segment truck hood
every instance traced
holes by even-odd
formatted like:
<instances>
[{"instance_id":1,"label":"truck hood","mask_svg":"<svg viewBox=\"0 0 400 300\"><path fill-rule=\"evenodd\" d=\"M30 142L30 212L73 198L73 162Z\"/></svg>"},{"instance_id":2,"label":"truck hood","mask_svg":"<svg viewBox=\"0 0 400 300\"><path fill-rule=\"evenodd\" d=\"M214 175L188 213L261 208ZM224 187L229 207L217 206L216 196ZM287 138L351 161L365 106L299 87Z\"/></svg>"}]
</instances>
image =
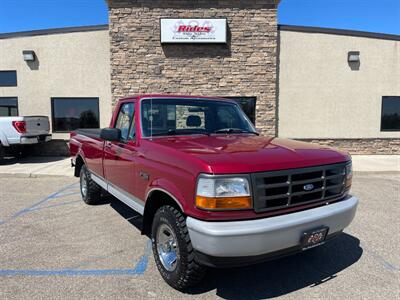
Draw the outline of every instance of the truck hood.
<instances>
[{"instance_id":1,"label":"truck hood","mask_svg":"<svg viewBox=\"0 0 400 300\"><path fill-rule=\"evenodd\" d=\"M258 136L243 134L228 134L230 135L192 136L180 136L157 138L153 138L152 142L179 152L179 156L180 160L197 158L207 165L206 168L216 174L244 173L288 169L336 163L343 162L351 159L348 154L328 147L314 144L279 138Z\"/></svg>"}]
</instances>

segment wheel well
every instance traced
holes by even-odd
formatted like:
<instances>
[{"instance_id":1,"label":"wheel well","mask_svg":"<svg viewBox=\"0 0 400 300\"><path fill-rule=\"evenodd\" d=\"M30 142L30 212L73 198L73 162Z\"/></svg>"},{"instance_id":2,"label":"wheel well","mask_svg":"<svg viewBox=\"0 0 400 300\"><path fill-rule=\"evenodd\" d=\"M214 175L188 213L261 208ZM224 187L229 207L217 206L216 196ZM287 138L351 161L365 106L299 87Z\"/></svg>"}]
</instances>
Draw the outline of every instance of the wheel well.
<instances>
[{"instance_id":1,"label":"wheel well","mask_svg":"<svg viewBox=\"0 0 400 300\"><path fill-rule=\"evenodd\" d=\"M78 155L75 161L75 166L74 175L75 177L79 177L80 176L80 172L82 167L84 164L84 162L81 156L79 155Z\"/></svg>"},{"instance_id":2,"label":"wheel well","mask_svg":"<svg viewBox=\"0 0 400 300\"><path fill-rule=\"evenodd\" d=\"M150 237L151 235L152 224L155 214L159 208L165 205L170 205L174 207L183 213L182 210L173 198L169 195L163 191L155 190L149 195L146 201L145 212L144 210L143 219L142 234Z\"/></svg>"}]
</instances>

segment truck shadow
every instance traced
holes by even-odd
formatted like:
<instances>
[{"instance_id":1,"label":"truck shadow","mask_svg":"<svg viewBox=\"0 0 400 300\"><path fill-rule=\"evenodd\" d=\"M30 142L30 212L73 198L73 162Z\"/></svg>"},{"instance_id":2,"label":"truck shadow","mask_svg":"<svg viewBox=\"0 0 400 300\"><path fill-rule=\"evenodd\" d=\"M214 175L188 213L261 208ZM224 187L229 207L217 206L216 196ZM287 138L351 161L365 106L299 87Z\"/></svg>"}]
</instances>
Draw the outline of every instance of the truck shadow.
<instances>
[{"instance_id":1,"label":"truck shadow","mask_svg":"<svg viewBox=\"0 0 400 300\"><path fill-rule=\"evenodd\" d=\"M322 246L294 255L271 261L246 267L223 269L209 269L205 280L197 286L186 291L186 294L193 295L203 294L212 290L216 290L216 295L225 299L264 299L282 296L306 287L311 288L325 283L330 280L334 280L338 273L355 263L361 258L363 250L360 246L360 241L355 237L346 233L343 233L326 244ZM111 199L110 206L135 227L140 232L142 225L142 217L124 204L117 200Z\"/></svg>"},{"instance_id":2,"label":"truck shadow","mask_svg":"<svg viewBox=\"0 0 400 300\"><path fill-rule=\"evenodd\" d=\"M109 203L111 207L112 208L118 213L126 220L138 230L138 233L140 233L142 229L143 219L141 215L126 205L122 202L115 198L111 195L107 195L104 199L104 204Z\"/></svg>"},{"instance_id":3,"label":"truck shadow","mask_svg":"<svg viewBox=\"0 0 400 300\"><path fill-rule=\"evenodd\" d=\"M53 162L60 161L66 159L66 157L60 156L31 156L19 157L11 156L7 156L2 159L0 159L0 165L4 165L23 164L37 164Z\"/></svg>"},{"instance_id":4,"label":"truck shadow","mask_svg":"<svg viewBox=\"0 0 400 300\"><path fill-rule=\"evenodd\" d=\"M276 297L288 294L297 290L307 287L312 288L335 278L339 272L350 266L359 260L363 252L358 239L348 234L344 233L323 246L306 251L298 254L252 266L238 268L224 269L210 269L207 275L207 280L198 286L187 292L190 294L201 294L216 289L216 294L220 297L226 299L263 299Z\"/></svg>"}]
</instances>

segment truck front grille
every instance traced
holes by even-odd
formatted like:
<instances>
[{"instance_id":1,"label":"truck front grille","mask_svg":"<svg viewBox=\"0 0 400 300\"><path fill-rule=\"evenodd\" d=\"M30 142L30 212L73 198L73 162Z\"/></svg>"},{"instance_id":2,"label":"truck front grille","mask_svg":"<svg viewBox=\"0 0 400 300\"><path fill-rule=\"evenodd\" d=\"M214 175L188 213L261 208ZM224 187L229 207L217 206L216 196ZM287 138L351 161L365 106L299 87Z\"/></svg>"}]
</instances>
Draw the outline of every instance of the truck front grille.
<instances>
[{"instance_id":1,"label":"truck front grille","mask_svg":"<svg viewBox=\"0 0 400 300\"><path fill-rule=\"evenodd\" d=\"M259 173L252 173L252 179L254 198L254 208L256 212L261 212L285 208L338 198L344 195L345 189L345 169L346 163L337 164L314 167L285 170Z\"/></svg>"}]
</instances>

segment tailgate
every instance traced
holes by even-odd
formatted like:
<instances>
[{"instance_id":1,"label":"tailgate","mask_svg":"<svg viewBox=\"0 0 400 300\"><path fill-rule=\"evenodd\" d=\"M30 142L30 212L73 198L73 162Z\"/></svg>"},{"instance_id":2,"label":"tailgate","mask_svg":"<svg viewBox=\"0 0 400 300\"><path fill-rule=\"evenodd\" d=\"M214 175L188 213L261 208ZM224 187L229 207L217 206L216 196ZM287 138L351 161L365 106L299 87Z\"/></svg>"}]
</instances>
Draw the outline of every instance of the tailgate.
<instances>
[{"instance_id":1,"label":"tailgate","mask_svg":"<svg viewBox=\"0 0 400 300\"><path fill-rule=\"evenodd\" d=\"M28 117L24 117L24 121L26 122L26 134L23 134L28 136L35 135L41 135L48 134L50 129L50 126L48 117L44 116L32 116Z\"/></svg>"}]
</instances>

